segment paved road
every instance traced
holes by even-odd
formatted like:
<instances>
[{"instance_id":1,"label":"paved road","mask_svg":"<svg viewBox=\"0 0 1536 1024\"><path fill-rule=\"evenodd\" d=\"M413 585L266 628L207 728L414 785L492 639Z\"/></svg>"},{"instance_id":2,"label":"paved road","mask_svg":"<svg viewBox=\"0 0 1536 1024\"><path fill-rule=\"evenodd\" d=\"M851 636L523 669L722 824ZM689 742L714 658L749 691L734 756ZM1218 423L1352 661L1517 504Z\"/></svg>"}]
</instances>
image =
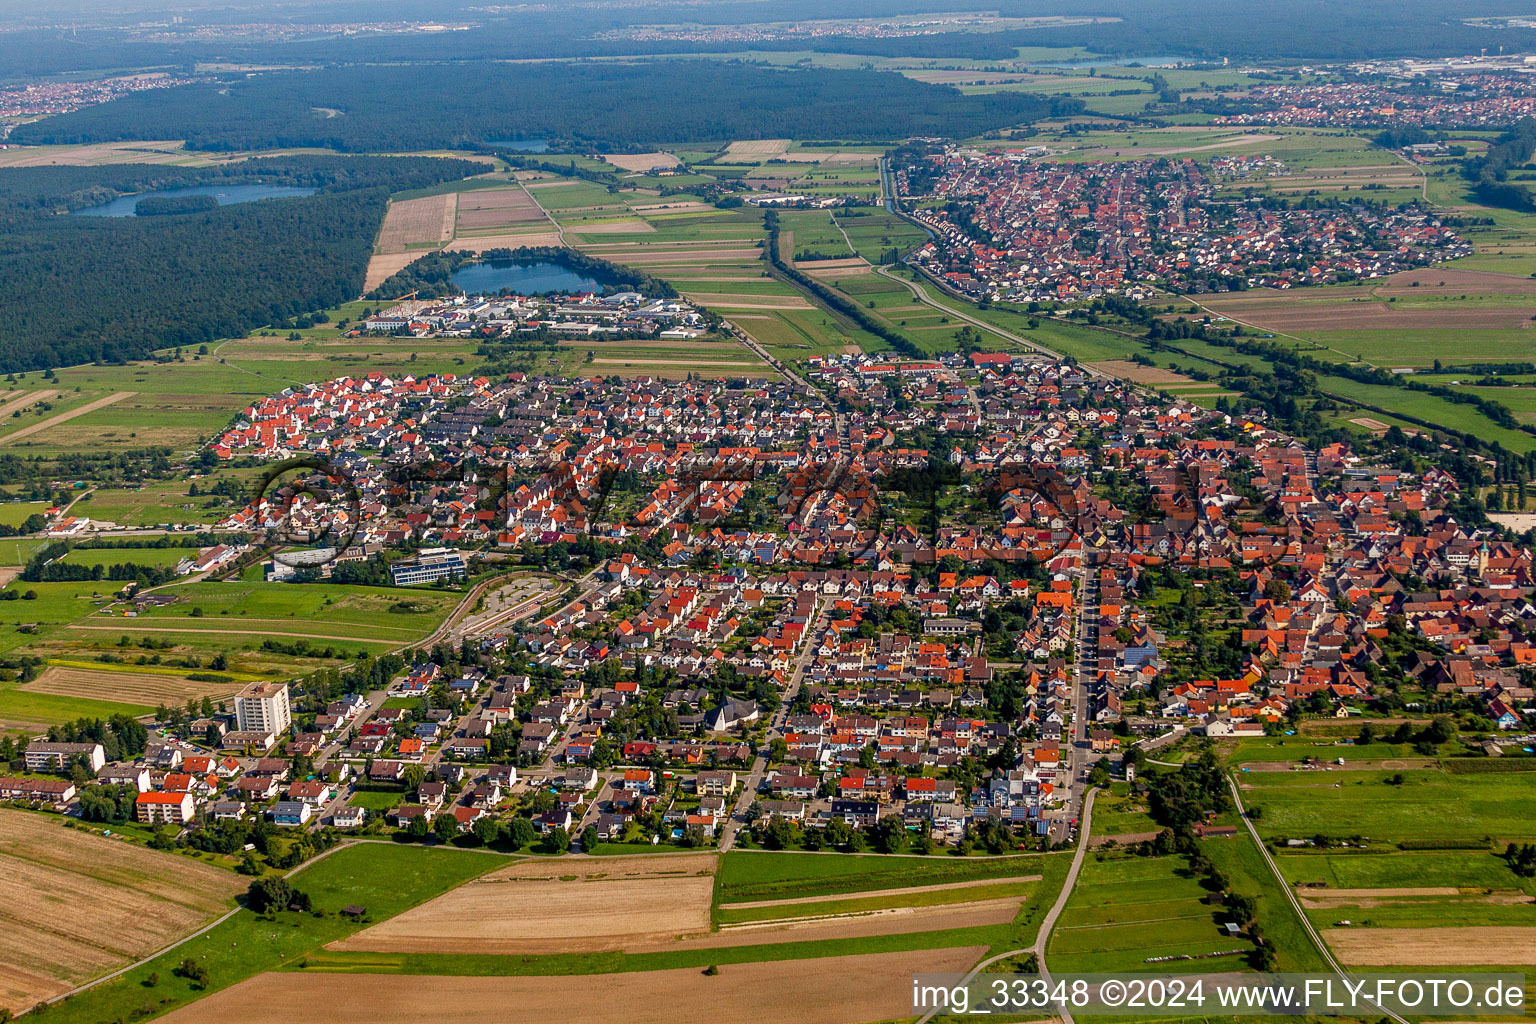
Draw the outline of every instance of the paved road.
<instances>
[{"instance_id":1,"label":"paved road","mask_svg":"<svg viewBox=\"0 0 1536 1024\"><path fill-rule=\"evenodd\" d=\"M1084 804L1079 843L1061 890L1056 901L1042 920L1032 947L1009 950L981 961L970 970L959 984L965 985L991 965L1023 954L1032 953L1036 956L1039 974L1049 983L1050 977L1047 966L1046 951L1052 929L1069 900L1087 853L1092 810L1097 790L1089 790ZM1066 1024L1073 1024L1073 1018L1067 1007L1061 1007L1057 1016ZM926 1024L939 1012L934 1010L919 1018L916 1024Z\"/></svg>"},{"instance_id":2,"label":"paved road","mask_svg":"<svg viewBox=\"0 0 1536 1024\"><path fill-rule=\"evenodd\" d=\"M785 687L780 704L771 717L765 745L754 760L753 765L743 784L743 792L721 836L720 852L729 851L734 845L740 829L746 824L748 811L765 774L768 763L768 753L773 739L782 735L783 726L819 639L825 628L832 606L831 601L819 604L805 632L804 648L796 660L793 672Z\"/></svg>"}]
</instances>

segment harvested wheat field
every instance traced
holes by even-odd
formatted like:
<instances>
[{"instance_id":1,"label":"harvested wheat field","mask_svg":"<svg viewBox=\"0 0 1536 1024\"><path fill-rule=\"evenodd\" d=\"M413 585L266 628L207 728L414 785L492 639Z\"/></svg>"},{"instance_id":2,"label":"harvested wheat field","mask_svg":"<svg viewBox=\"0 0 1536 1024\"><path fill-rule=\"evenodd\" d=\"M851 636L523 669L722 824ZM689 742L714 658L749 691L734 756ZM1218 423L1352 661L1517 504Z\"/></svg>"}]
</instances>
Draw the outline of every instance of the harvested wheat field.
<instances>
[{"instance_id":1,"label":"harvested wheat field","mask_svg":"<svg viewBox=\"0 0 1536 1024\"><path fill-rule=\"evenodd\" d=\"M367 294L381 285L384 281L410 264L420 257L420 251L410 253L376 254L371 257L366 271L363 293Z\"/></svg>"},{"instance_id":2,"label":"harvested wheat field","mask_svg":"<svg viewBox=\"0 0 1536 1024\"><path fill-rule=\"evenodd\" d=\"M1200 383L1182 374L1162 368L1145 366L1128 360L1109 360L1086 364L1089 366L1111 376L1140 384L1160 385L1165 384L1193 384Z\"/></svg>"},{"instance_id":3,"label":"harvested wheat field","mask_svg":"<svg viewBox=\"0 0 1536 1024\"><path fill-rule=\"evenodd\" d=\"M708 932L716 855L615 857L579 863L523 861L482 877L330 946L335 949L397 952L550 953L616 949L637 941L666 942L678 935Z\"/></svg>"},{"instance_id":4,"label":"harvested wheat field","mask_svg":"<svg viewBox=\"0 0 1536 1024\"><path fill-rule=\"evenodd\" d=\"M184 704L189 698L213 697L217 698L230 696L244 684L234 682L224 683L193 680L179 674L123 671L50 665L34 680L20 687L25 691L149 706Z\"/></svg>"},{"instance_id":5,"label":"harvested wheat field","mask_svg":"<svg viewBox=\"0 0 1536 1024\"><path fill-rule=\"evenodd\" d=\"M1217 314L1280 332L1332 330L1520 329L1531 321L1530 307L1449 306L1445 309L1397 307L1384 301L1337 301L1336 295L1310 298L1283 293L1206 301L1205 306Z\"/></svg>"},{"instance_id":6,"label":"harvested wheat field","mask_svg":"<svg viewBox=\"0 0 1536 1024\"><path fill-rule=\"evenodd\" d=\"M195 861L64 827L54 819L18 811L0 810L0 890L4 896L6 928L0 930L0 1007L16 1011L149 954L233 906L229 900L245 886L238 875Z\"/></svg>"},{"instance_id":7,"label":"harvested wheat field","mask_svg":"<svg viewBox=\"0 0 1536 1024\"><path fill-rule=\"evenodd\" d=\"M391 202L381 229L376 251L381 254L403 253L412 247L419 248L427 244L435 246L448 241L453 237L458 195L449 193L445 195Z\"/></svg>"},{"instance_id":8,"label":"harvested wheat field","mask_svg":"<svg viewBox=\"0 0 1536 1024\"><path fill-rule=\"evenodd\" d=\"M1383 928L1331 928L1322 932L1329 945L1345 964L1360 966L1469 966L1489 964L1536 964L1536 927L1487 927Z\"/></svg>"},{"instance_id":9,"label":"harvested wheat field","mask_svg":"<svg viewBox=\"0 0 1536 1024\"><path fill-rule=\"evenodd\" d=\"M973 902L914 907L903 907L849 914L815 916L815 905L806 906L807 916L722 926L716 933L668 941L629 941L624 946L625 952L644 952L680 949L705 949L824 940L839 940L1004 924L1014 921L1025 896L1018 896Z\"/></svg>"},{"instance_id":10,"label":"harvested wheat field","mask_svg":"<svg viewBox=\"0 0 1536 1024\"><path fill-rule=\"evenodd\" d=\"M649 152L634 154L602 154L602 159L608 163L628 171L644 173L655 168L671 168L679 165L683 162L673 154L665 152Z\"/></svg>"},{"instance_id":11,"label":"harvested wheat field","mask_svg":"<svg viewBox=\"0 0 1536 1024\"><path fill-rule=\"evenodd\" d=\"M425 1014L441 1024L478 1024L498 1014L529 1021L559 1021L563 1024L687 1024L707 1021L711 1024L853 1024L911 1016L911 975L920 972L962 973L983 955L985 947L958 948L794 961L721 965L717 976L704 976L699 968L582 976L470 977L340 974L305 972L263 974L162 1017L169 1024L281 1024L313 1018L315 1006L324 1006L327 1024L418 1024Z\"/></svg>"},{"instance_id":12,"label":"harvested wheat field","mask_svg":"<svg viewBox=\"0 0 1536 1024\"><path fill-rule=\"evenodd\" d=\"M734 160L749 162L780 156L787 152L792 140L786 139L765 139L761 140L739 140L731 142L725 151L724 158L727 162Z\"/></svg>"}]
</instances>

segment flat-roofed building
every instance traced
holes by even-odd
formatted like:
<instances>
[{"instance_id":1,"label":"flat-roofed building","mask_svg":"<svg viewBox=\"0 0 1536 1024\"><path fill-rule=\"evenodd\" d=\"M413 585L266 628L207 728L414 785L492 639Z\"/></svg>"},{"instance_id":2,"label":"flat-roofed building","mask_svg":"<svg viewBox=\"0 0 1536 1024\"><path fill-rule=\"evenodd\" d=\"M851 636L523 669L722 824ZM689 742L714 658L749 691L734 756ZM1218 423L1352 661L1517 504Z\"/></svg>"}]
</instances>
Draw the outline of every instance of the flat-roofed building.
<instances>
[{"instance_id":1,"label":"flat-roofed building","mask_svg":"<svg viewBox=\"0 0 1536 1024\"><path fill-rule=\"evenodd\" d=\"M278 682L256 682L248 685L236 695L235 702L237 730L245 732L265 732L280 734L287 730L291 722L291 714L287 684Z\"/></svg>"}]
</instances>

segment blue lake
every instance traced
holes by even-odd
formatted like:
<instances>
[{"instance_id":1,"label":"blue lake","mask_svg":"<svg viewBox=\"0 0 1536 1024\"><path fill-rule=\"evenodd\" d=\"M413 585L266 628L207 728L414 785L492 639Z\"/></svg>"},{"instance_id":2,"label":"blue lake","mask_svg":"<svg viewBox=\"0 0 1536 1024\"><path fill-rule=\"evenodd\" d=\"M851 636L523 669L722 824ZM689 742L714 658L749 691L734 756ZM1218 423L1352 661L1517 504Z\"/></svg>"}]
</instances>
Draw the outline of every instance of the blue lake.
<instances>
[{"instance_id":1,"label":"blue lake","mask_svg":"<svg viewBox=\"0 0 1536 1024\"><path fill-rule=\"evenodd\" d=\"M538 153L547 152L549 147L549 139L506 139L488 140L485 145L498 148L521 152Z\"/></svg>"},{"instance_id":2,"label":"blue lake","mask_svg":"<svg viewBox=\"0 0 1536 1024\"><path fill-rule=\"evenodd\" d=\"M135 207L140 199L153 198L210 195L222 206L268 199L307 196L315 192L315 188L290 186L262 185L209 185L169 189L121 196L107 203L74 211L77 216L126 217L135 216Z\"/></svg>"},{"instance_id":3,"label":"blue lake","mask_svg":"<svg viewBox=\"0 0 1536 1024\"><path fill-rule=\"evenodd\" d=\"M1063 61L1037 62L1030 62L1030 67L1070 70L1075 69L1124 67L1139 65L1150 68L1155 65L1167 65L1181 63L1200 63L1197 57L1151 56L1149 57L1124 57L1116 58L1102 57Z\"/></svg>"},{"instance_id":4,"label":"blue lake","mask_svg":"<svg viewBox=\"0 0 1536 1024\"><path fill-rule=\"evenodd\" d=\"M493 294L506 291L522 294L564 293L600 291L607 285L618 282L605 281L571 269L560 262L539 259L519 260L481 260L465 265L451 275L452 282L468 294Z\"/></svg>"}]
</instances>

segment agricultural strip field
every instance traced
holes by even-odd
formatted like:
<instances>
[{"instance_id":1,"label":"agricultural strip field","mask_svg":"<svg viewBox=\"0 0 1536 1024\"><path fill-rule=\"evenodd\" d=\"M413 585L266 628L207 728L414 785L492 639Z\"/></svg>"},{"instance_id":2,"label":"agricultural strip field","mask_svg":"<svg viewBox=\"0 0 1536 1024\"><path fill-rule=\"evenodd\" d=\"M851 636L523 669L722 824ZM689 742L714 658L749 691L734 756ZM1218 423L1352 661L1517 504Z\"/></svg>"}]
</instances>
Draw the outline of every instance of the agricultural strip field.
<instances>
[{"instance_id":1,"label":"agricultural strip field","mask_svg":"<svg viewBox=\"0 0 1536 1024\"><path fill-rule=\"evenodd\" d=\"M659 168L670 168L678 166L681 162L677 156L664 152L649 152L647 153L615 154L603 154L602 159L606 162L627 171L643 173Z\"/></svg>"},{"instance_id":2,"label":"agricultural strip field","mask_svg":"<svg viewBox=\"0 0 1536 1024\"><path fill-rule=\"evenodd\" d=\"M1100 853L1088 859L1050 938L1049 961L1054 971L1109 972L1166 969L1165 965L1148 964L1149 958L1182 955L1200 958L1214 953L1231 954L1210 961L1224 971L1240 965L1252 946L1247 939L1225 935L1216 920L1219 910L1201 902L1206 892L1181 857L1133 857Z\"/></svg>"},{"instance_id":3,"label":"agricultural strip field","mask_svg":"<svg viewBox=\"0 0 1536 1024\"><path fill-rule=\"evenodd\" d=\"M414 1024L428 1005L436 1019L452 1022L481 1020L488 1005L516 1006L519 1017L530 1020L559 1020L569 1024L606 1024L616 1019L638 1024L674 1024L677 1020L706 1019L724 1024L756 1024L770 1005L775 1024L831 1024L902 1017L909 1015L911 976L920 971L962 972L978 959L986 947L960 947L935 950L721 965L716 976L703 978L697 968L613 974L554 977L438 977L297 973L262 975L163 1018L171 1024L274 1024L300 1019L323 1003L333 1024Z\"/></svg>"},{"instance_id":4,"label":"agricultural strip field","mask_svg":"<svg viewBox=\"0 0 1536 1024\"><path fill-rule=\"evenodd\" d=\"M1467 927L1447 926L1414 928L1331 928L1324 931L1324 938L1343 962L1353 966L1485 966L1536 964L1536 927Z\"/></svg>"},{"instance_id":5,"label":"agricultural strip field","mask_svg":"<svg viewBox=\"0 0 1536 1024\"><path fill-rule=\"evenodd\" d=\"M457 218L453 234L457 237L488 233L529 223L547 224L544 213L520 184L507 187L472 191L458 195Z\"/></svg>"},{"instance_id":6,"label":"agricultural strip field","mask_svg":"<svg viewBox=\"0 0 1536 1024\"><path fill-rule=\"evenodd\" d=\"M177 671L122 671L120 666L91 666L87 662L67 666L49 665L34 681L20 685L22 691L88 699L142 706L178 706L193 698L210 697L216 699L229 697L243 685L225 674L209 673L223 679L195 680Z\"/></svg>"},{"instance_id":7,"label":"agricultural strip field","mask_svg":"<svg viewBox=\"0 0 1536 1024\"><path fill-rule=\"evenodd\" d=\"M153 952L233 906L231 899L246 883L237 874L197 861L63 827L56 818L0 808L0 879L5 879L5 925L0 937L0 1008L15 1012Z\"/></svg>"},{"instance_id":8,"label":"agricultural strip field","mask_svg":"<svg viewBox=\"0 0 1536 1024\"><path fill-rule=\"evenodd\" d=\"M708 932L716 855L697 855L605 858L572 864L568 861L524 861L483 876L432 901L364 931L333 947L342 950L489 953L574 952L660 942L680 933Z\"/></svg>"},{"instance_id":9,"label":"agricultural strip field","mask_svg":"<svg viewBox=\"0 0 1536 1024\"><path fill-rule=\"evenodd\" d=\"M1438 303L1443 308L1434 308L1423 305L1392 305L1366 297L1353 300L1331 301L1255 298L1236 300L1219 300L1207 305L1224 316L1279 332L1300 334L1325 340L1341 332L1486 330L1508 332L1526 329L1522 325L1530 322L1532 306L1511 308L1494 306L1474 307L1469 304Z\"/></svg>"},{"instance_id":10,"label":"agricultural strip field","mask_svg":"<svg viewBox=\"0 0 1536 1024\"><path fill-rule=\"evenodd\" d=\"M985 879L1009 879L1039 873L1048 857L1027 856L975 859L938 858L922 859L858 855L838 857L771 852L733 851L723 857L717 876L717 901L722 904L840 894L916 886L930 886Z\"/></svg>"},{"instance_id":11,"label":"agricultural strip field","mask_svg":"<svg viewBox=\"0 0 1536 1024\"><path fill-rule=\"evenodd\" d=\"M363 926L339 914L348 905L365 906L369 920L383 920L507 862L500 856L477 851L406 846L374 842L344 847L305 867L293 877L292 885L309 895L320 915L287 914L276 924L243 909L205 933L123 974L36 1014L39 1024L93 1024L112 1019L148 1003L156 1014L202 999L207 993L172 972L183 959L192 958L208 969L208 992L214 992L281 967ZM222 1019L201 1015L214 1010L215 1002L197 1004L188 1019ZM245 887L248 880L234 873L220 871L234 891ZM178 883L197 862L173 860ZM285 1020L304 1019L316 1005L312 1001L306 1011L281 1017ZM281 988L305 975L286 974ZM141 856L153 852L128 846ZM102 839L113 851L118 845ZM338 1001L328 996L326 1006Z\"/></svg>"},{"instance_id":12,"label":"agricultural strip field","mask_svg":"<svg viewBox=\"0 0 1536 1024\"><path fill-rule=\"evenodd\" d=\"M1364 835L1376 841L1479 840L1488 835L1500 841L1536 841L1536 820L1529 812L1532 775L1525 773L1452 774L1437 770L1364 770L1345 773L1299 772L1247 772L1240 777L1246 803L1263 810L1258 826L1262 836Z\"/></svg>"},{"instance_id":13,"label":"agricultural strip field","mask_svg":"<svg viewBox=\"0 0 1536 1024\"><path fill-rule=\"evenodd\" d=\"M375 251L381 254L403 253L415 249L433 248L453 238L458 196L454 192L440 195L391 202L380 232Z\"/></svg>"}]
</instances>

